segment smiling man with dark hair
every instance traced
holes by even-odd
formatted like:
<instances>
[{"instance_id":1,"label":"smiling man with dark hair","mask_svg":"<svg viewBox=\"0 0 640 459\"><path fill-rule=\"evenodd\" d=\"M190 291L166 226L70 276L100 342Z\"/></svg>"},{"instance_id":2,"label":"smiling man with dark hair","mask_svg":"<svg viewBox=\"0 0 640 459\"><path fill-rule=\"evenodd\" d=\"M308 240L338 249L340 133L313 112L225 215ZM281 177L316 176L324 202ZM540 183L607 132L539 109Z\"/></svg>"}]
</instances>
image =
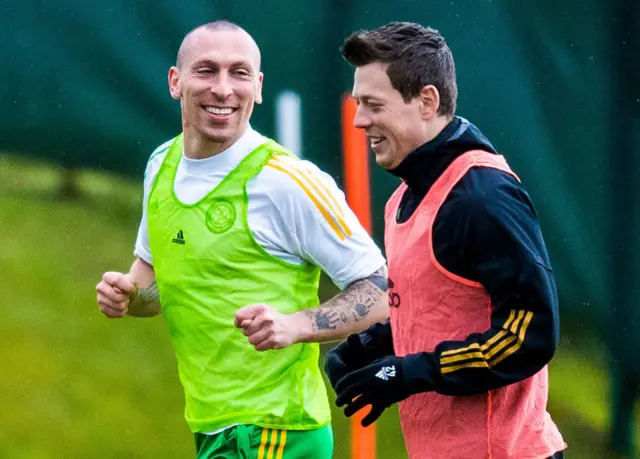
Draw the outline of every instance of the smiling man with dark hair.
<instances>
[{"instance_id":1,"label":"smiling man with dark hair","mask_svg":"<svg viewBox=\"0 0 640 459\"><path fill-rule=\"evenodd\" d=\"M337 394L337 406L344 406L347 417L371 404L371 410L363 419L364 426L374 422L387 407L398 402L403 433L410 459L532 459L561 458L566 444L546 410L548 391L547 363L553 358L559 336L559 315L555 281L534 206L518 177L476 126L455 115L457 92L454 58L443 37L436 30L412 23L394 22L373 30L354 32L343 45L343 57L355 67L353 95L358 104L354 124L365 131L378 164L404 181L385 205L385 245L388 262L390 320L352 336L327 354L325 369Z\"/></svg>"}]
</instances>

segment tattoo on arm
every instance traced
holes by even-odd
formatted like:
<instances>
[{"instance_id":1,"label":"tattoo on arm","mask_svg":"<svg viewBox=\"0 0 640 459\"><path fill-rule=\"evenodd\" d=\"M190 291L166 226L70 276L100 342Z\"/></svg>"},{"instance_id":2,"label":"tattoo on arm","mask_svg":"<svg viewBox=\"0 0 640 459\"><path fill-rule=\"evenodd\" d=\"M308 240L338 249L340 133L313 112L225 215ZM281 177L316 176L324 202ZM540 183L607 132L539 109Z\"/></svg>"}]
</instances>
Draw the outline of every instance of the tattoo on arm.
<instances>
[{"instance_id":1,"label":"tattoo on arm","mask_svg":"<svg viewBox=\"0 0 640 459\"><path fill-rule=\"evenodd\" d=\"M380 300L381 293L387 292L388 286L386 266L378 270L369 277L356 281L339 294L316 309L303 311L311 320L314 331L329 330L334 330L340 326L349 322L358 322L366 318L372 309Z\"/></svg>"},{"instance_id":2,"label":"tattoo on arm","mask_svg":"<svg viewBox=\"0 0 640 459\"><path fill-rule=\"evenodd\" d=\"M367 280L376 286L379 290L383 292L387 292L388 288L388 283L387 272L386 268L382 268L377 271L367 278L366 277L365 282Z\"/></svg>"},{"instance_id":3,"label":"tattoo on arm","mask_svg":"<svg viewBox=\"0 0 640 459\"><path fill-rule=\"evenodd\" d=\"M126 314L137 317L151 317L159 314L161 310L159 294L156 281L152 281L152 283L147 287L137 289L130 298L128 313Z\"/></svg>"},{"instance_id":4,"label":"tattoo on arm","mask_svg":"<svg viewBox=\"0 0 640 459\"><path fill-rule=\"evenodd\" d=\"M138 297L140 302L144 303L148 303L159 300L159 295L157 286L156 281L152 281L148 287L138 289L137 297Z\"/></svg>"}]
</instances>

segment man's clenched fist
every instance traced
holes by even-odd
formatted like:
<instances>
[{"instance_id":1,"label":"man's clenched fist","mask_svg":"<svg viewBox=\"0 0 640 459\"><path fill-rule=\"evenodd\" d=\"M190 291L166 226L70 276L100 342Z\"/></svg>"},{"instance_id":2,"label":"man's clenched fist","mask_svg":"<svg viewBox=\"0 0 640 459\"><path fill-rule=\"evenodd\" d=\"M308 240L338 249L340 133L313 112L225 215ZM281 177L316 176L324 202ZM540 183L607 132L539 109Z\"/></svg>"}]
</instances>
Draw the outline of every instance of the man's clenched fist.
<instances>
[{"instance_id":1,"label":"man's clenched fist","mask_svg":"<svg viewBox=\"0 0 640 459\"><path fill-rule=\"evenodd\" d=\"M107 317L112 318L120 318L126 315L131 296L136 290L136 286L132 280L126 274L115 272L107 272L103 274L102 281L96 286L97 294L97 302L100 307L100 311Z\"/></svg>"},{"instance_id":2,"label":"man's clenched fist","mask_svg":"<svg viewBox=\"0 0 640 459\"><path fill-rule=\"evenodd\" d=\"M249 342L259 351L281 349L301 341L304 331L304 318L296 314L290 315L286 315L265 304L254 304L237 310L234 320L235 326L242 329L244 335L248 337Z\"/></svg>"}]
</instances>

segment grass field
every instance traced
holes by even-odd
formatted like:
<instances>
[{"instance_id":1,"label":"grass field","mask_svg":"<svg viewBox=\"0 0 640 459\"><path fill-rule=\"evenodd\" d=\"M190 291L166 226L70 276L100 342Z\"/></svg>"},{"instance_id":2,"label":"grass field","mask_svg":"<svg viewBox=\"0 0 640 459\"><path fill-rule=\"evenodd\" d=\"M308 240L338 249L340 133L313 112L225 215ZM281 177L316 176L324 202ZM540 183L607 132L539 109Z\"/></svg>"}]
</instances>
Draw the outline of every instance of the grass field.
<instances>
[{"instance_id":1,"label":"grass field","mask_svg":"<svg viewBox=\"0 0 640 459\"><path fill-rule=\"evenodd\" d=\"M126 270L131 260L141 200L141 188L135 181L89 171L80 174L80 198L65 201L56 196L60 171L46 165L0 155L0 232L3 236L0 260L0 458L22 459L67 458L137 458L172 459L193 457L192 438L182 417L183 399L163 318L108 320L101 316L95 304L95 286L104 270ZM610 457L602 450L608 421L607 401L608 381L602 348L591 344L588 350L566 336L551 367L550 411L566 437L571 458L597 459ZM377 422L379 458L406 459L396 411L392 408ZM337 459L349 458L348 422L338 410L333 414Z\"/></svg>"}]
</instances>

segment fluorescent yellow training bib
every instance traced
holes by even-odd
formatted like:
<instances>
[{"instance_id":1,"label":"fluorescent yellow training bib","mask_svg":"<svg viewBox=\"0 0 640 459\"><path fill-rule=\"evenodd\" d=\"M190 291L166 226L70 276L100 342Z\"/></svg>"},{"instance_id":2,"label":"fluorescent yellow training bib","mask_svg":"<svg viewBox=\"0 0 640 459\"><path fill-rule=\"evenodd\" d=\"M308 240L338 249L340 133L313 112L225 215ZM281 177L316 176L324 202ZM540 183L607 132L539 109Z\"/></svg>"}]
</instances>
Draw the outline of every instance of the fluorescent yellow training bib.
<instances>
[{"instance_id":1,"label":"fluorescent yellow training bib","mask_svg":"<svg viewBox=\"0 0 640 459\"><path fill-rule=\"evenodd\" d=\"M249 304L266 303L284 314L318 306L319 268L310 264L294 265L272 256L256 243L248 226L246 183L260 171L272 154L291 154L275 142L269 141L252 152L214 189L197 203L189 205L180 202L174 192L175 175L182 155L183 144L181 135L174 140L155 179L148 201L148 221L150 245L163 310L177 358L180 379L184 388L186 401L185 415L192 432L208 432L234 424L254 424L262 427L293 430L318 428L330 423L330 413L326 391L318 365L319 344L297 344L281 350L257 352L233 322L236 310Z\"/></svg>"}]
</instances>

